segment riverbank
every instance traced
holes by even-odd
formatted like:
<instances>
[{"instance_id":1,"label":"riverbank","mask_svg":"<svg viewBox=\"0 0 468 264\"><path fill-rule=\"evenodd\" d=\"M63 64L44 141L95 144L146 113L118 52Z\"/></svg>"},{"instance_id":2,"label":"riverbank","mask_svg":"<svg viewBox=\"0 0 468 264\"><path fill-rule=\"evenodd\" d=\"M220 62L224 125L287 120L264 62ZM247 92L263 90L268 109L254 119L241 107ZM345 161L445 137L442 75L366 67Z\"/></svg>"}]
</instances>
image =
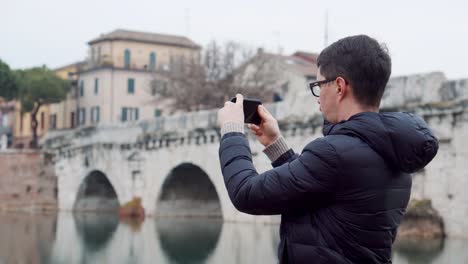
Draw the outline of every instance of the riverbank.
<instances>
[{"instance_id":1,"label":"riverbank","mask_svg":"<svg viewBox=\"0 0 468 264\"><path fill-rule=\"evenodd\" d=\"M398 240L412 240L437 240L445 237L444 224L442 218L432 205L431 200L425 199L423 200L411 200L408 206L402 222L398 230Z\"/></svg>"}]
</instances>

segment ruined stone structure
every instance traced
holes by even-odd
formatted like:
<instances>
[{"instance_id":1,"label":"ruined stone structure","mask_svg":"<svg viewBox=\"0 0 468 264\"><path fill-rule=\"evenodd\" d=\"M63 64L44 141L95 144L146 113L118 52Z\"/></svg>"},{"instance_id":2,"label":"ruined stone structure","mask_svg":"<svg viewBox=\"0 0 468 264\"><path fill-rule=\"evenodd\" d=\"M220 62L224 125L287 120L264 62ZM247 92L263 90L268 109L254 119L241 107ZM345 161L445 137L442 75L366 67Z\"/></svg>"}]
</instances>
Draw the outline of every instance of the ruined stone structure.
<instances>
[{"instance_id":1,"label":"ruined stone structure","mask_svg":"<svg viewBox=\"0 0 468 264\"><path fill-rule=\"evenodd\" d=\"M216 124L216 111L205 111L144 121L134 125L124 124L120 125L88 127L66 132L54 132L44 139L42 147L55 154L55 166L58 179L58 203L61 210L102 210L102 205L112 209L130 201L135 197L140 197L147 215L176 214L198 214L221 215L225 220L262 222L267 221L277 221L277 216L251 216L238 212L231 203L224 186L218 159L219 133ZM391 79L382 103L382 111L409 111L422 116L440 139L439 153L427 167L414 175L412 198L431 200L433 206L440 214L444 220L446 232L449 236L468 236L464 230L468 230L468 192L464 191L468 183L468 143L464 140L468 134L468 80L447 81L442 73L400 77ZM286 96L285 101L267 106L277 118L287 142L298 153L306 143L321 136L322 120L314 98L305 90L291 91L295 98ZM262 145L249 134L254 162L259 172L271 169L270 161L262 154Z\"/></svg>"},{"instance_id":2,"label":"ruined stone structure","mask_svg":"<svg viewBox=\"0 0 468 264\"><path fill-rule=\"evenodd\" d=\"M50 158L39 151L35 150L4 150L0 152L0 211L12 211L55 210L57 206L57 178L55 174L55 169Z\"/></svg>"}]
</instances>

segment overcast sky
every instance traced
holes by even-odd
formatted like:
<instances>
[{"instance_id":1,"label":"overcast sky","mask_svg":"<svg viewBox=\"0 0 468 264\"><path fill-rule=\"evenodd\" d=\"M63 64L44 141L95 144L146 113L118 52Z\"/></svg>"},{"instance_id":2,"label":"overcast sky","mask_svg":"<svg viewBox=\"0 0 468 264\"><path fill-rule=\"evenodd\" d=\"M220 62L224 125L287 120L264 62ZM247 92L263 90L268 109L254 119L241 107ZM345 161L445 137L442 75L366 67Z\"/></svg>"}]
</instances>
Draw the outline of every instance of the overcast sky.
<instances>
[{"instance_id":1,"label":"overcast sky","mask_svg":"<svg viewBox=\"0 0 468 264\"><path fill-rule=\"evenodd\" d=\"M393 61L393 76L442 70L448 78L468 78L468 0L425 1L395 0L380 1L374 0L357 1L269 0L151 0L81 0L72 1L62 0L0 0L0 58L14 68L22 68L45 64L52 68L84 59L87 51L87 41L118 28L188 36L197 43L204 45L213 39L218 41L235 40L253 47L262 46L273 53L282 50L285 55L298 50L317 52L324 48L325 14L328 9L328 44L348 35L367 34L387 44Z\"/></svg>"}]
</instances>

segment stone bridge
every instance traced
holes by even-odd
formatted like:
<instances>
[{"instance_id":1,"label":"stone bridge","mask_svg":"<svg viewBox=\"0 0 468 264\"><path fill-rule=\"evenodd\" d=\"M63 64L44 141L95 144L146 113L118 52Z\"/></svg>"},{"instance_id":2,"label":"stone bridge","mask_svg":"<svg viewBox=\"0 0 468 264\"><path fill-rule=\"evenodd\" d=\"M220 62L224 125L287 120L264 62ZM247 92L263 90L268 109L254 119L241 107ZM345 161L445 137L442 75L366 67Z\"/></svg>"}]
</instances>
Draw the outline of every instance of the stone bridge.
<instances>
[{"instance_id":1,"label":"stone bridge","mask_svg":"<svg viewBox=\"0 0 468 264\"><path fill-rule=\"evenodd\" d=\"M55 166L58 179L58 202L60 210L114 210L136 197L140 198L147 215L202 215L219 216L229 221L277 222L278 216L251 216L238 212L231 204L223 182L218 159L219 130L216 126L216 111L201 111L144 121L132 124L108 125L81 128L70 131L51 132L42 142L44 149L55 153ZM464 191L468 183L468 144L465 139L468 135L468 80L447 81L441 72L432 74L408 76L391 79L382 103L383 111L409 111L422 116L440 139L439 153L427 167L414 175L412 198L431 199L433 205L443 218L448 236L467 236L468 224L468 192ZM298 153L307 142L321 136L322 120L313 97L305 90L293 91L282 102L266 106L280 122L280 126L289 145ZM249 134L254 163L258 171L262 172L271 168L270 162L262 153L263 147Z\"/></svg>"}]
</instances>

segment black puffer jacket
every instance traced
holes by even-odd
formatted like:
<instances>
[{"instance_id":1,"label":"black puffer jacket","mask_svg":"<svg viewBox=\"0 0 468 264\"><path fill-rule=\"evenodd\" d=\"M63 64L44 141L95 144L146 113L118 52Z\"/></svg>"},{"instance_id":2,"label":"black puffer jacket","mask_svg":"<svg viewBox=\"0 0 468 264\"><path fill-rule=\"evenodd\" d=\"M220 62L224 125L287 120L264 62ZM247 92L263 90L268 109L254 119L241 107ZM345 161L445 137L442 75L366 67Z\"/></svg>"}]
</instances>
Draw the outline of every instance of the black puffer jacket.
<instances>
[{"instance_id":1,"label":"black puffer jacket","mask_svg":"<svg viewBox=\"0 0 468 264\"><path fill-rule=\"evenodd\" d=\"M355 114L349 120L324 127L324 136L307 144L300 155L295 154L290 150L273 163L274 169L258 174L252 162L251 152L246 137L240 133L227 133L222 139L219 152L222 171L230 198L237 209L245 213L266 215L281 214L282 218L280 230L281 241L278 252L281 262L294 263L391 263L391 248L399 225L409 200L411 188L411 177L409 173L417 171L429 163L438 151L438 142L422 119L407 113L365 113Z\"/></svg>"}]
</instances>

